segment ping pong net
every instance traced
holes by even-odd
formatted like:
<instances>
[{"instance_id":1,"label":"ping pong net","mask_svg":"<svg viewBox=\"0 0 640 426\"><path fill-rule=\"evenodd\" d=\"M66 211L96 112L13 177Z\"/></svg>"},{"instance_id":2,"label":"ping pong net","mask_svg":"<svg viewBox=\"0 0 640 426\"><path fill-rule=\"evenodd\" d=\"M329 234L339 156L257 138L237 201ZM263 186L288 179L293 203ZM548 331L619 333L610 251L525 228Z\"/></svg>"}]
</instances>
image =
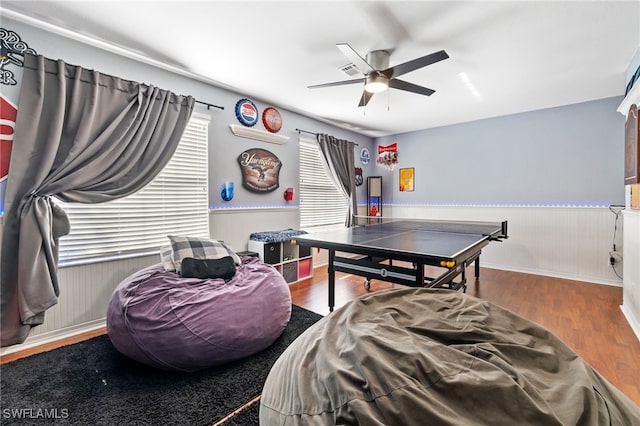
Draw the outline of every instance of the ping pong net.
<instances>
[{"instance_id":1,"label":"ping pong net","mask_svg":"<svg viewBox=\"0 0 640 426\"><path fill-rule=\"evenodd\" d=\"M508 238L506 221L499 222L441 220L405 218L362 216L355 215L355 227L363 227L376 226L391 231L414 231L418 232L423 231L468 234L488 236L492 239L501 239Z\"/></svg>"}]
</instances>

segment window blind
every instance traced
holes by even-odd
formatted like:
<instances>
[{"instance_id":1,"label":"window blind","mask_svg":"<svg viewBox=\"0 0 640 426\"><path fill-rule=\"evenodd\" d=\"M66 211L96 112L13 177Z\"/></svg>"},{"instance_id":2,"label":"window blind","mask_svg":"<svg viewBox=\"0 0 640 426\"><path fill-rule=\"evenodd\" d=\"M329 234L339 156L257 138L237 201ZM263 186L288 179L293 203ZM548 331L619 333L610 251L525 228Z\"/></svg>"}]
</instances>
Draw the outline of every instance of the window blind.
<instances>
[{"instance_id":1,"label":"window blind","mask_svg":"<svg viewBox=\"0 0 640 426\"><path fill-rule=\"evenodd\" d=\"M337 188L327 173L326 167L318 145L316 141L300 136L300 182L299 187L300 209L300 227L305 230L316 229L323 227L333 227L344 226L348 208L348 201Z\"/></svg>"},{"instance_id":2,"label":"window blind","mask_svg":"<svg viewBox=\"0 0 640 426\"><path fill-rule=\"evenodd\" d=\"M120 257L156 253L160 247L168 245L167 234L209 238L208 221L208 192L207 188L208 170L208 125L210 118L206 115L193 113L172 159L151 183L138 192L127 197L106 203L90 204L59 202L68 214L71 225L71 233L60 240L59 261L61 265L88 263L111 257Z\"/></svg>"}]
</instances>

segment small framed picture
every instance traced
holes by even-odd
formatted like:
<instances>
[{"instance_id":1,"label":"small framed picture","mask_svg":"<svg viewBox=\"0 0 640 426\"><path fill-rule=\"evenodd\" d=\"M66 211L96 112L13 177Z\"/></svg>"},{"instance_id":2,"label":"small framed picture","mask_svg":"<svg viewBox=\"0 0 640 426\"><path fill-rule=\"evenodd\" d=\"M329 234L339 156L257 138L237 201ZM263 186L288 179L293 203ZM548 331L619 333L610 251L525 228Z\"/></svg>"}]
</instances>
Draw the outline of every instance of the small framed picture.
<instances>
[{"instance_id":1,"label":"small framed picture","mask_svg":"<svg viewBox=\"0 0 640 426\"><path fill-rule=\"evenodd\" d=\"M399 192L409 192L414 191L414 180L415 182L414 168L400 168L399 171Z\"/></svg>"}]
</instances>

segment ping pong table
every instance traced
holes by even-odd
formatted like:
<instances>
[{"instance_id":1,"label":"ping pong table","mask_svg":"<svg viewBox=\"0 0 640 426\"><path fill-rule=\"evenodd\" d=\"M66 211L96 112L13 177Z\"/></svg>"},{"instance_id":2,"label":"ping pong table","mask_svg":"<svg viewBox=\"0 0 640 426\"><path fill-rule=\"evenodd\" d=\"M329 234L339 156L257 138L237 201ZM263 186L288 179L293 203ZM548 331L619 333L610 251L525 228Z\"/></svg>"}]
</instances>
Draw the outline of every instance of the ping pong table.
<instances>
[{"instance_id":1,"label":"ping pong table","mask_svg":"<svg viewBox=\"0 0 640 426\"><path fill-rule=\"evenodd\" d=\"M365 218L365 224L347 228L312 233L296 236L294 241L297 245L328 249L328 294L329 308L332 312L335 305L335 272L344 272L359 276L365 277L365 286L368 290L369 280L374 279L416 287L444 287L457 290L461 288L466 291L466 279L465 268L475 261L475 277L479 277L480 269L479 260L482 248L488 245L490 241L499 241L507 237L507 222L436 221L430 220L373 218ZM445 269L438 277L425 277L425 265ZM410 262L414 266L408 267L393 264L394 261ZM459 281L453 281L460 275Z\"/></svg>"}]
</instances>

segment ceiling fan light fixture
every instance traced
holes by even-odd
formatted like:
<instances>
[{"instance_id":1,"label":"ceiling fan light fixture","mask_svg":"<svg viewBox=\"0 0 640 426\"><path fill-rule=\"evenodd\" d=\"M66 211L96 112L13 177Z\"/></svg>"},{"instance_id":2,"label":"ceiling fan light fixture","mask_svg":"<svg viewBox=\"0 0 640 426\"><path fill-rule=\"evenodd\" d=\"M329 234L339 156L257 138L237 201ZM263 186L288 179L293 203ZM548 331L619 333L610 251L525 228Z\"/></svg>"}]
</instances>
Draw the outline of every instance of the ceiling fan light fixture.
<instances>
[{"instance_id":1,"label":"ceiling fan light fixture","mask_svg":"<svg viewBox=\"0 0 640 426\"><path fill-rule=\"evenodd\" d=\"M383 75L376 74L367 76L364 89L370 93L378 93L388 89L389 79Z\"/></svg>"}]
</instances>

